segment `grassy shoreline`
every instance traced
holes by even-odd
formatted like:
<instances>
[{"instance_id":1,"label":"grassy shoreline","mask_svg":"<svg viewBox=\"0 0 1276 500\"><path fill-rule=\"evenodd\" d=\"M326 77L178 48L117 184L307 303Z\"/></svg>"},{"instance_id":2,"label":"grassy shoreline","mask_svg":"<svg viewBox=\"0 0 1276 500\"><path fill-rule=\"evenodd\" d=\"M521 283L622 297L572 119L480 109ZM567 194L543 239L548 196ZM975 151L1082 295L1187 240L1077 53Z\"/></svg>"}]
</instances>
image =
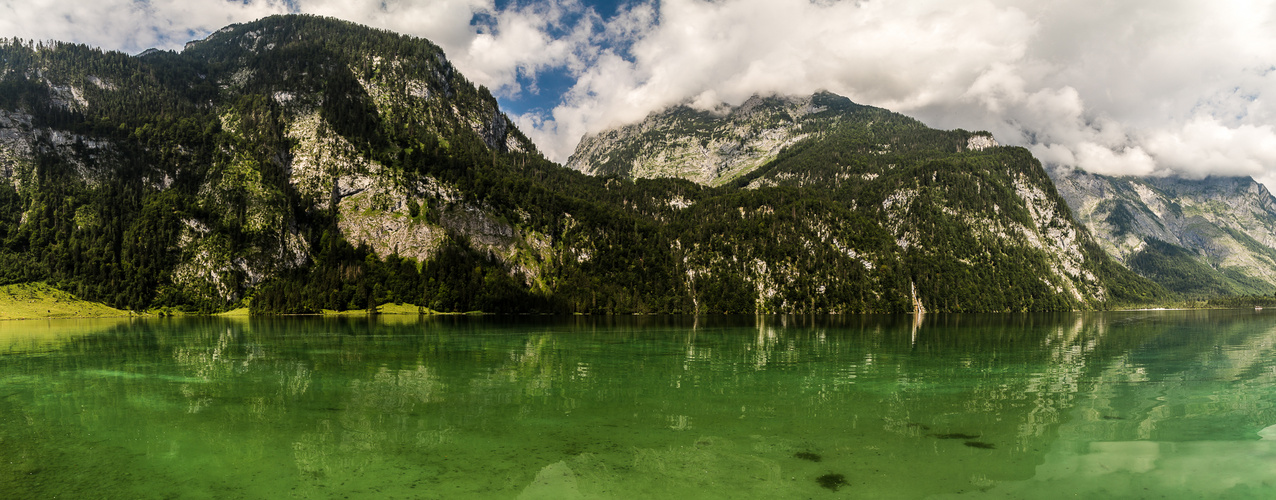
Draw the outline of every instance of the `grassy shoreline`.
<instances>
[{"instance_id":1,"label":"grassy shoreline","mask_svg":"<svg viewBox=\"0 0 1276 500\"><path fill-rule=\"evenodd\" d=\"M113 308L100 303L85 301L43 282L36 282L0 286L0 320L34 319L89 318L125 317L139 316L137 313Z\"/></svg>"},{"instance_id":2,"label":"grassy shoreline","mask_svg":"<svg viewBox=\"0 0 1276 500\"><path fill-rule=\"evenodd\" d=\"M245 317L252 316L249 306L244 306L214 314L191 313L164 308L140 312L117 309L100 303L83 300L68 292L63 291L45 282L33 282L0 286L0 321L7 320L75 319L184 316ZM362 309L339 311L328 310L303 316L350 317L375 315L398 316L419 316L481 314L476 312L462 313L441 312L410 304L384 303L372 311Z\"/></svg>"},{"instance_id":3,"label":"grassy shoreline","mask_svg":"<svg viewBox=\"0 0 1276 500\"><path fill-rule=\"evenodd\" d=\"M0 286L0 320L59 319L107 318L116 317L155 317L185 315L204 315L166 310L138 312L116 309L103 304L83 300L44 282L35 282ZM1245 297L1225 297L1203 300L1191 300L1174 303L1132 305L1108 310L1113 311L1203 310L1226 309L1248 309L1257 306L1276 309L1276 297L1249 296ZM325 317L393 316L399 317L454 315L480 315L485 313L476 311L466 312L441 312L411 304L384 303L371 311L364 309L338 311L334 310L324 310L318 313L299 315ZM249 317L253 315L247 305L227 311L206 315L220 317Z\"/></svg>"}]
</instances>

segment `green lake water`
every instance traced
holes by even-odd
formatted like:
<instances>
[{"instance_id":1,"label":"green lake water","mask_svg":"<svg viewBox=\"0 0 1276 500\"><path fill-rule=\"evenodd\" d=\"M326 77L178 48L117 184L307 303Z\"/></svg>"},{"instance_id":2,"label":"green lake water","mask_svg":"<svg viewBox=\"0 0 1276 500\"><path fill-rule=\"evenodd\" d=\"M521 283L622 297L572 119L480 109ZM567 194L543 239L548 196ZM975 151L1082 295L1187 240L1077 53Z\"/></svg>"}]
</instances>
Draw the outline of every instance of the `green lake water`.
<instances>
[{"instance_id":1,"label":"green lake water","mask_svg":"<svg viewBox=\"0 0 1276 500\"><path fill-rule=\"evenodd\" d=\"M717 318L488 318L68 320L0 322L0 498L483 498L512 499L645 498L1276 498L1276 311L1163 311L1045 315L969 315Z\"/></svg>"}]
</instances>

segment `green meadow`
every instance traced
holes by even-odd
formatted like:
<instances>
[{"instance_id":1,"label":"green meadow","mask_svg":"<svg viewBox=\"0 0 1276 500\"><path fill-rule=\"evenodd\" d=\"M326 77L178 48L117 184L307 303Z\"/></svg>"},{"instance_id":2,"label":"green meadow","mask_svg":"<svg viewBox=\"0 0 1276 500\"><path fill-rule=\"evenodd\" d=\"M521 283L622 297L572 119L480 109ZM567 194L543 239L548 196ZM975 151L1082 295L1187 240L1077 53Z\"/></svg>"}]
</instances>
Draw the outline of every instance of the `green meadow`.
<instances>
[{"instance_id":1,"label":"green meadow","mask_svg":"<svg viewBox=\"0 0 1276 500\"><path fill-rule=\"evenodd\" d=\"M113 317L130 316L129 312L94 302L84 301L69 293L57 289L43 282L0 286L0 319L74 318Z\"/></svg>"}]
</instances>

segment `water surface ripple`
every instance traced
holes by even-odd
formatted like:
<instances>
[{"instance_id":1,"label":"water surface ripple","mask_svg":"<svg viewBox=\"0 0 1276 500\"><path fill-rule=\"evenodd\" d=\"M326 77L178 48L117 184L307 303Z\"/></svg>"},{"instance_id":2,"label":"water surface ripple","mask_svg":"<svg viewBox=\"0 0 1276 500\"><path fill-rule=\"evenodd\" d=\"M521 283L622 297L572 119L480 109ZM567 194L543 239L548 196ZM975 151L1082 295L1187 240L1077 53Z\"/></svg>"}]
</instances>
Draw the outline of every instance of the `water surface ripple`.
<instances>
[{"instance_id":1,"label":"water surface ripple","mask_svg":"<svg viewBox=\"0 0 1276 500\"><path fill-rule=\"evenodd\" d=\"M1032 315L957 315L820 317L424 318L325 319L311 318L0 321L0 498L734 498L1276 498L1276 313L1245 311L1171 311Z\"/></svg>"}]
</instances>

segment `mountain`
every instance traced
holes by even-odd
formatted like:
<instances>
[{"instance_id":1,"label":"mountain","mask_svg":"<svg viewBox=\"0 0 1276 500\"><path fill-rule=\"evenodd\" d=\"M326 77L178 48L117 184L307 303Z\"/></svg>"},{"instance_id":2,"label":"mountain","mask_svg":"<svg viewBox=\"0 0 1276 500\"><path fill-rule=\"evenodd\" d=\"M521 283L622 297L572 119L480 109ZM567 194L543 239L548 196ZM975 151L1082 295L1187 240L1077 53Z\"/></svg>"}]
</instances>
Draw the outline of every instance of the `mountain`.
<instances>
[{"instance_id":1,"label":"mountain","mask_svg":"<svg viewBox=\"0 0 1276 500\"><path fill-rule=\"evenodd\" d=\"M1052 170L1051 174L1060 192L1081 221L1087 226L1103 248L1137 272L1176 292L1199 297L1226 295L1269 295L1276 291L1276 200L1266 188L1249 177L1210 177L1199 180L1146 177L1113 177L1087 173L1079 170Z\"/></svg>"},{"instance_id":2,"label":"mountain","mask_svg":"<svg viewBox=\"0 0 1276 500\"><path fill-rule=\"evenodd\" d=\"M723 106L715 110L699 110L686 105L675 106L653 114L640 123L619 127L583 138L565 166L593 175L615 175L634 178L678 177L713 186L724 184L772 160L783 150L830 124L837 117L821 114L812 97L764 97L756 96L737 107Z\"/></svg>"},{"instance_id":3,"label":"mountain","mask_svg":"<svg viewBox=\"0 0 1276 500\"><path fill-rule=\"evenodd\" d=\"M1000 147L987 132L938 131L905 116L882 109L859 105L834 94L820 93L807 97L755 97L734 108L725 106L708 111L679 106L651 114L646 120L584 138L567 165L588 173L634 178L680 177L742 196L771 196L778 191L809 200L820 200L823 214L838 214L826 220L810 220L821 236L802 243L803 249L830 245L855 258L870 255L863 265L873 271L880 265L899 266L914 305L944 310L989 310L1084 307L1109 301L1161 296L1160 288L1135 277L1105 254L1082 226L1077 224L1040 163L1022 148ZM890 263L876 261L890 255Z\"/></svg>"},{"instance_id":4,"label":"mountain","mask_svg":"<svg viewBox=\"0 0 1276 500\"><path fill-rule=\"evenodd\" d=\"M730 110L697 118L709 126L721 116L751 117L760 124L747 153L716 173L718 188L679 179L632 179L623 175L589 176L547 161L502 112L489 92L462 77L438 47L424 40L317 16L278 16L225 28L176 52L150 51L135 57L69 43L0 42L0 284L41 281L117 308L211 312L246 304L259 314L373 307L391 300L447 311L620 313L989 311L1088 309L1157 297L1161 290L1107 258L1071 218L1034 159L1022 149L993 147L987 134L935 131L898 114L857 105L832 94L759 100L753 111ZM756 139L769 133L780 141L764 148ZM796 127L770 125L786 116Z\"/></svg>"},{"instance_id":5,"label":"mountain","mask_svg":"<svg viewBox=\"0 0 1276 500\"><path fill-rule=\"evenodd\" d=\"M521 214L491 195L491 183L515 182L501 174L517 161L532 175L551 167L499 109L491 94L462 78L437 47L427 41L329 19L306 16L284 16L228 27L180 52L149 51L136 58L73 44L6 41L0 48L0 198L1 277L6 283L47 279L82 296L133 309L170 306L208 311L224 309L250 295L288 309L348 308L387 298L420 302L424 291L404 283L394 295L380 274L399 273L400 256L422 262L443 254L477 276L463 277L524 290L520 295L501 292L480 301L481 287L473 283L432 305L450 308L524 299L530 282L539 286L539 268L549 241L529 224L517 229L508 221ZM455 270L438 265L421 270L442 283ZM272 300L282 288L293 296L308 287L305 301ZM549 188L522 190L522 196L537 196Z\"/></svg>"}]
</instances>

